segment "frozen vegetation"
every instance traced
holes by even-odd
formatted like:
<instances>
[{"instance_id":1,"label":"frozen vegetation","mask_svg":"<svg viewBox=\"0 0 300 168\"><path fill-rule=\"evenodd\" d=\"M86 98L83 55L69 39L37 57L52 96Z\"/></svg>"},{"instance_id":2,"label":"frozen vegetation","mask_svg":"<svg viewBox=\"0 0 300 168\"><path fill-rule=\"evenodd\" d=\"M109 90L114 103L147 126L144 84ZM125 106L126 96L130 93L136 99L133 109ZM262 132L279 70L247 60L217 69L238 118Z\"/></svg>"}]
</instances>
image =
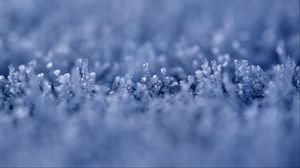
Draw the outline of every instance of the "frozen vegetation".
<instances>
[{"instance_id":1,"label":"frozen vegetation","mask_svg":"<svg viewBox=\"0 0 300 168\"><path fill-rule=\"evenodd\" d=\"M249 1L225 0L39 0L0 0L0 166L177 166L198 166L243 167L247 166L292 167L300 166L300 123L299 118L300 94L300 51L299 0L253 0Z\"/></svg>"}]
</instances>

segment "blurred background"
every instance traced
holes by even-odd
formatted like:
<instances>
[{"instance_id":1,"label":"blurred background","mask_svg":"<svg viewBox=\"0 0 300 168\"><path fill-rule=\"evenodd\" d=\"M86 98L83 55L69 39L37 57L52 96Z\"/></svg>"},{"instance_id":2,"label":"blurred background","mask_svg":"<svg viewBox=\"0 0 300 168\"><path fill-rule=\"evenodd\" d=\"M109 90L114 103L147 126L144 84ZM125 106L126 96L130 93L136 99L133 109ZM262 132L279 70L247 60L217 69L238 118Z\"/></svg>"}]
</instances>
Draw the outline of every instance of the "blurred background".
<instances>
[{"instance_id":1,"label":"blurred background","mask_svg":"<svg viewBox=\"0 0 300 168\"><path fill-rule=\"evenodd\" d=\"M247 59L252 64L258 64L264 69L269 69L272 65L280 63L283 56L289 55L299 64L300 59L299 44L299 0L238 0L147 0L50 0L0 0L0 73L7 76L9 64L18 65L26 63L32 60L38 60L41 72L47 64L68 72L73 65L75 58L87 58L90 62L90 66L97 74L97 79L104 81L112 81L115 75L125 73L133 66L149 62L154 73L162 67L173 68L179 67L186 73L193 73L204 58L215 59L220 55L229 54L232 59Z\"/></svg>"}]
</instances>

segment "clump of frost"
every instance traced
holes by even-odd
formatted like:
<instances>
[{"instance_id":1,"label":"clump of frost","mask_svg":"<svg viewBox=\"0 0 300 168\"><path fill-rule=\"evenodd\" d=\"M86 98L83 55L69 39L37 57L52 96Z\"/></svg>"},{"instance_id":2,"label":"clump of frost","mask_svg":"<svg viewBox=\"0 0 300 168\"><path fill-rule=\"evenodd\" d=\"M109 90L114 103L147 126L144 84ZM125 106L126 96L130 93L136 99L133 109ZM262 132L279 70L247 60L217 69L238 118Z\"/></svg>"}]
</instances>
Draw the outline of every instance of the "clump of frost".
<instances>
[{"instance_id":1,"label":"clump of frost","mask_svg":"<svg viewBox=\"0 0 300 168\"><path fill-rule=\"evenodd\" d=\"M141 66L143 72L140 79L130 72L122 76L116 76L112 84L108 87L95 81L96 73L90 72L87 60L78 59L70 73L61 74L61 70L55 70L46 74L42 73L36 73L36 63L32 62L27 65L22 65L17 69L10 65L10 74L6 77L2 76L0 81L1 119L0 149L5 157L1 158L1 162L5 165L24 165L23 159L27 161L28 165L46 165L50 164L59 165L69 164L104 165L159 165L163 163L169 165L193 166L206 165L296 165L300 163L298 157L299 151L295 146L299 140L299 91L293 80L299 84L298 69L289 57L282 65L276 65L268 74L257 66L249 65L246 60L236 60L235 80L230 81L221 65L214 60L209 63L206 59L194 75L189 75L183 80L179 81L175 78L169 76L166 68L161 68L160 74L154 74L148 69L151 65L146 63ZM27 154L43 153L38 155L38 160ZM231 155L223 155L222 151L228 151ZM263 147L264 151L257 153ZM17 157L7 157L12 155Z\"/></svg>"}]
</instances>

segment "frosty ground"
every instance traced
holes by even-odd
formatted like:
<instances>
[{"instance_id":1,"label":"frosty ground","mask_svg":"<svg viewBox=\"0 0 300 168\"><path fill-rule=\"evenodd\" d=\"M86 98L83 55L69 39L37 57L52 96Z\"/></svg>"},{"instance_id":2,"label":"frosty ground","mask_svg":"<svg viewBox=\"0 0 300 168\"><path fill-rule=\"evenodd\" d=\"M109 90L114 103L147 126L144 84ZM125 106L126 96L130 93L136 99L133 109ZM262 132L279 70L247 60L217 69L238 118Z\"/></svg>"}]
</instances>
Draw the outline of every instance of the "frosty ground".
<instances>
[{"instance_id":1,"label":"frosty ground","mask_svg":"<svg viewBox=\"0 0 300 168\"><path fill-rule=\"evenodd\" d=\"M94 0L54 0L50 1L32 0L1 0L0 5L0 166L170 166L174 167L187 166L251 167L255 166L282 167L300 166L300 121L299 117L300 97L300 51L299 0L236 1L206 0L125 0L98 1Z\"/></svg>"}]
</instances>

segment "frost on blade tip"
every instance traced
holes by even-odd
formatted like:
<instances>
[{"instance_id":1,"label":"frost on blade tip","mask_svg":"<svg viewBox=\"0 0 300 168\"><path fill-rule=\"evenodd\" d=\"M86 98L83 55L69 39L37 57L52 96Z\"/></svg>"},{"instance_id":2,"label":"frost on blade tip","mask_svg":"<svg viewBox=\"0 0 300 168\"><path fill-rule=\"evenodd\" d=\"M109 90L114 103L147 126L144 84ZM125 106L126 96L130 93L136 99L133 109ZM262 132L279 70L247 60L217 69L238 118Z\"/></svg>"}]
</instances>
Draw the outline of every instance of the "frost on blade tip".
<instances>
[{"instance_id":1,"label":"frost on blade tip","mask_svg":"<svg viewBox=\"0 0 300 168\"><path fill-rule=\"evenodd\" d=\"M60 74L60 70L57 69L53 71L54 75L59 76Z\"/></svg>"},{"instance_id":2,"label":"frost on blade tip","mask_svg":"<svg viewBox=\"0 0 300 168\"><path fill-rule=\"evenodd\" d=\"M238 85L238 90L240 97L246 101L250 101L254 99L259 99L263 97L264 96L264 92L267 80L268 80L267 77L262 69L258 66L254 66L252 65L250 66L247 60L235 60L235 73L236 77L235 81Z\"/></svg>"},{"instance_id":3,"label":"frost on blade tip","mask_svg":"<svg viewBox=\"0 0 300 168\"><path fill-rule=\"evenodd\" d=\"M150 72L149 68L149 64L147 63L145 63L142 65L144 72L148 74Z\"/></svg>"},{"instance_id":4,"label":"frost on blade tip","mask_svg":"<svg viewBox=\"0 0 300 168\"><path fill-rule=\"evenodd\" d=\"M162 75L165 76L166 76L167 71L166 68L161 68L161 70L160 70Z\"/></svg>"},{"instance_id":5,"label":"frost on blade tip","mask_svg":"<svg viewBox=\"0 0 300 168\"><path fill-rule=\"evenodd\" d=\"M65 74L58 77L58 81L62 84L65 84L70 81L70 74L68 73Z\"/></svg>"}]
</instances>

